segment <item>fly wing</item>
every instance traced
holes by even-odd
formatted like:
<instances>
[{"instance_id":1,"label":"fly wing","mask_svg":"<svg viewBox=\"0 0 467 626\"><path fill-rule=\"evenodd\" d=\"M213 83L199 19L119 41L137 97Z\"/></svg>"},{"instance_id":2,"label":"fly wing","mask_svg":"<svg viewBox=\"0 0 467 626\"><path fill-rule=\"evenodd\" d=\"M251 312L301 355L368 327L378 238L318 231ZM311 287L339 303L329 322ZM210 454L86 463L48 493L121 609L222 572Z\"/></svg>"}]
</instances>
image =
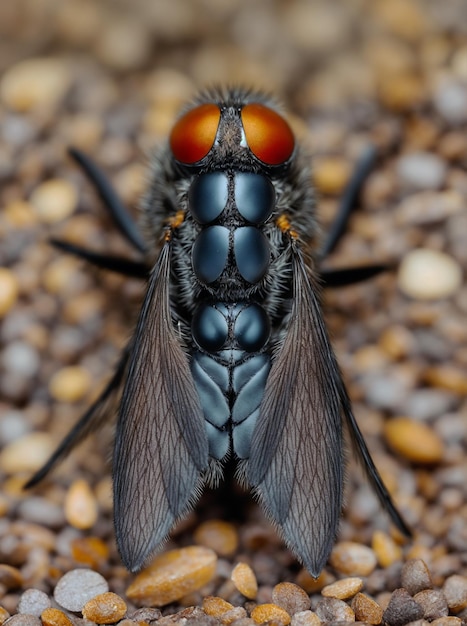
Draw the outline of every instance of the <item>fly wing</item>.
<instances>
[{"instance_id":1,"label":"fly wing","mask_svg":"<svg viewBox=\"0 0 467 626\"><path fill-rule=\"evenodd\" d=\"M171 318L169 301L170 245L168 241L162 250L159 260L151 276L133 340L126 383L124 388L118 421L113 462L114 494L114 511L117 542L123 562L132 572L140 569L157 547L166 537L175 521L187 512L199 492L201 472L206 469L208 461L208 445L203 415L186 356L176 335Z\"/></svg>"},{"instance_id":2,"label":"fly wing","mask_svg":"<svg viewBox=\"0 0 467 626\"><path fill-rule=\"evenodd\" d=\"M318 576L330 553L337 531L342 502L343 458L342 424L343 410L341 401L343 384L328 338L314 286L299 250L292 249L293 288L294 298L287 334L271 368L252 441L248 473L248 478L273 522L279 527L287 544L313 576Z\"/></svg>"}]
</instances>

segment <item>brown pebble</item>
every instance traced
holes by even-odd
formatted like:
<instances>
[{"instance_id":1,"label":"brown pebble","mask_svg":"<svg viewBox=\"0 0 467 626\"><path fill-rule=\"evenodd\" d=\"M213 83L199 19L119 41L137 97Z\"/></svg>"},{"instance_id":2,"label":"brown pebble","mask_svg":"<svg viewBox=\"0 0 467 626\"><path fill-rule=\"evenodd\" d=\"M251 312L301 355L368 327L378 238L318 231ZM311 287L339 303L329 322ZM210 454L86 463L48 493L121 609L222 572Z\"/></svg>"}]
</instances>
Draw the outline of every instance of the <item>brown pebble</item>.
<instances>
[{"instance_id":1,"label":"brown pebble","mask_svg":"<svg viewBox=\"0 0 467 626\"><path fill-rule=\"evenodd\" d=\"M84 569L75 569L69 571L63 576L59 580L54 590L54 599L60 606L70 611L77 612L81 611L84 605L95 596L108 591L108 584L102 575L92 570Z\"/></svg>"},{"instance_id":2,"label":"brown pebble","mask_svg":"<svg viewBox=\"0 0 467 626\"><path fill-rule=\"evenodd\" d=\"M353 597L357 593L363 588L363 582L361 578L355 577L348 577L327 585L322 589L321 594L325 597L331 597L343 600Z\"/></svg>"},{"instance_id":3,"label":"brown pebble","mask_svg":"<svg viewBox=\"0 0 467 626\"><path fill-rule=\"evenodd\" d=\"M19 569L15 567L5 564L0 564L0 584L4 589L8 591L14 589L20 588L23 584L23 577Z\"/></svg>"},{"instance_id":4,"label":"brown pebble","mask_svg":"<svg viewBox=\"0 0 467 626\"><path fill-rule=\"evenodd\" d=\"M238 591L248 599L255 599L258 591L258 586L255 574L249 565L245 563L238 563L233 569L231 575L231 579Z\"/></svg>"},{"instance_id":5,"label":"brown pebble","mask_svg":"<svg viewBox=\"0 0 467 626\"><path fill-rule=\"evenodd\" d=\"M4 607L0 606L0 625L4 624L4 623L10 616L10 614Z\"/></svg>"},{"instance_id":6,"label":"brown pebble","mask_svg":"<svg viewBox=\"0 0 467 626\"><path fill-rule=\"evenodd\" d=\"M262 624L268 622L274 622L282 626L286 626L290 623L291 619L290 615L282 608L272 603L270 603L257 605L252 611L251 616L256 624Z\"/></svg>"},{"instance_id":7,"label":"brown pebble","mask_svg":"<svg viewBox=\"0 0 467 626\"><path fill-rule=\"evenodd\" d=\"M425 464L439 463L443 459L444 449L443 443L440 438L427 424L405 417L396 417L387 421L384 427L384 435L389 446L396 452L408 460L416 463Z\"/></svg>"},{"instance_id":8,"label":"brown pebble","mask_svg":"<svg viewBox=\"0 0 467 626\"><path fill-rule=\"evenodd\" d=\"M402 549L388 534L376 529L373 535L372 540L372 547L376 555L378 562L381 567L385 568L402 559Z\"/></svg>"},{"instance_id":9,"label":"brown pebble","mask_svg":"<svg viewBox=\"0 0 467 626\"><path fill-rule=\"evenodd\" d=\"M41 467L51 455L55 447L54 443L50 436L45 433L36 432L29 433L17 439L6 445L0 453L0 467L6 474L13 474L21 472L35 471Z\"/></svg>"},{"instance_id":10,"label":"brown pebble","mask_svg":"<svg viewBox=\"0 0 467 626\"><path fill-rule=\"evenodd\" d=\"M401 573L401 581L402 587L406 589L410 595L414 596L421 591L428 589L432 589L433 585L430 573L426 564L422 559L410 559L403 565Z\"/></svg>"},{"instance_id":11,"label":"brown pebble","mask_svg":"<svg viewBox=\"0 0 467 626\"><path fill-rule=\"evenodd\" d=\"M4 317L13 307L16 303L18 297L19 289L18 281L14 273L9 269L4 267L0 267L0 318Z\"/></svg>"},{"instance_id":12,"label":"brown pebble","mask_svg":"<svg viewBox=\"0 0 467 626\"><path fill-rule=\"evenodd\" d=\"M216 617L220 617L221 616L235 607L232 604L223 599L219 597L213 596L207 596L203 601L202 607L206 614Z\"/></svg>"},{"instance_id":13,"label":"brown pebble","mask_svg":"<svg viewBox=\"0 0 467 626\"><path fill-rule=\"evenodd\" d=\"M306 569L302 569L297 576L296 583L309 594L320 592L325 585L332 583L335 579L324 569L316 579L312 577Z\"/></svg>"},{"instance_id":14,"label":"brown pebble","mask_svg":"<svg viewBox=\"0 0 467 626\"><path fill-rule=\"evenodd\" d=\"M460 626L464 622L460 618L452 616L448 616L446 617L442 617L432 621L430 626Z\"/></svg>"},{"instance_id":15,"label":"brown pebble","mask_svg":"<svg viewBox=\"0 0 467 626\"><path fill-rule=\"evenodd\" d=\"M454 574L446 579L443 586L443 591L450 610L455 613L467 607L467 578L463 576Z\"/></svg>"},{"instance_id":16,"label":"brown pebble","mask_svg":"<svg viewBox=\"0 0 467 626\"><path fill-rule=\"evenodd\" d=\"M334 598L324 598L319 601L316 607L316 614L323 622L344 621L348 621L352 622L355 621L355 614L351 607L345 601Z\"/></svg>"},{"instance_id":17,"label":"brown pebble","mask_svg":"<svg viewBox=\"0 0 467 626\"><path fill-rule=\"evenodd\" d=\"M376 556L372 549L364 545L354 542L346 541L337 543L332 552L329 561L332 566L341 573L351 576L368 576L375 568L377 564Z\"/></svg>"},{"instance_id":18,"label":"brown pebble","mask_svg":"<svg viewBox=\"0 0 467 626\"><path fill-rule=\"evenodd\" d=\"M70 73L66 63L60 58L35 57L23 60L13 65L4 73L0 83L0 98L8 107L18 112L26 112L36 108L51 107L58 103L65 94L70 84Z\"/></svg>"},{"instance_id":19,"label":"brown pebble","mask_svg":"<svg viewBox=\"0 0 467 626\"><path fill-rule=\"evenodd\" d=\"M412 598L405 589L396 589L392 594L388 605L383 614L383 621L390 626L403 626L409 622L415 621L423 618L424 614L424 608Z\"/></svg>"},{"instance_id":20,"label":"brown pebble","mask_svg":"<svg viewBox=\"0 0 467 626\"><path fill-rule=\"evenodd\" d=\"M313 173L313 180L320 193L327 194L340 194L348 181L351 173L351 168L349 163L343 159L338 157L329 157L317 160L314 164Z\"/></svg>"},{"instance_id":21,"label":"brown pebble","mask_svg":"<svg viewBox=\"0 0 467 626\"><path fill-rule=\"evenodd\" d=\"M73 623L67 615L62 610L55 608L46 608L41 615L41 619L43 626L73 626Z\"/></svg>"},{"instance_id":22,"label":"brown pebble","mask_svg":"<svg viewBox=\"0 0 467 626\"><path fill-rule=\"evenodd\" d=\"M320 618L316 614L316 613L310 610L298 612L292 615L291 626L321 626L321 622Z\"/></svg>"},{"instance_id":23,"label":"brown pebble","mask_svg":"<svg viewBox=\"0 0 467 626\"><path fill-rule=\"evenodd\" d=\"M217 557L214 551L200 546L191 546L181 549L169 551L157 557L148 568L142 571L134 580L126 591L128 598L141 604L157 606L163 606L199 589L209 582L215 574L217 562Z\"/></svg>"},{"instance_id":24,"label":"brown pebble","mask_svg":"<svg viewBox=\"0 0 467 626\"><path fill-rule=\"evenodd\" d=\"M464 372L459 370L456 366L452 366L443 364L443 365L429 367L423 374L423 380L431 386L435 387L463 395L467 395L467 380Z\"/></svg>"},{"instance_id":25,"label":"brown pebble","mask_svg":"<svg viewBox=\"0 0 467 626\"><path fill-rule=\"evenodd\" d=\"M78 199L76 188L68 181L64 179L52 179L41 184L34 190L29 199L34 208L39 220L46 223L54 223L62 220L71 215L75 210L77 205Z\"/></svg>"},{"instance_id":26,"label":"brown pebble","mask_svg":"<svg viewBox=\"0 0 467 626\"><path fill-rule=\"evenodd\" d=\"M238 545L238 534L234 525L221 520L209 520L199 525L194 533L194 537L195 543L204 546L213 550L220 556L228 556L234 554Z\"/></svg>"},{"instance_id":27,"label":"brown pebble","mask_svg":"<svg viewBox=\"0 0 467 626\"><path fill-rule=\"evenodd\" d=\"M126 604L122 598L113 592L105 592L96 596L87 602L82 609L82 613L84 618L98 624L110 624L115 623L122 619L125 615L127 610Z\"/></svg>"},{"instance_id":28,"label":"brown pebble","mask_svg":"<svg viewBox=\"0 0 467 626\"><path fill-rule=\"evenodd\" d=\"M273 588L272 597L273 602L288 612L292 617L295 613L311 609L311 604L310 598L307 593L299 586L289 582L283 582L278 584Z\"/></svg>"},{"instance_id":29,"label":"brown pebble","mask_svg":"<svg viewBox=\"0 0 467 626\"><path fill-rule=\"evenodd\" d=\"M417 593L414 597L414 600L422 606L424 610L424 618L430 622L436 619L447 616L449 612L449 608L443 592L439 590L426 589Z\"/></svg>"},{"instance_id":30,"label":"brown pebble","mask_svg":"<svg viewBox=\"0 0 467 626\"><path fill-rule=\"evenodd\" d=\"M52 377L49 382L49 392L54 399L63 402L76 402L83 398L89 390L91 385L91 377L88 371L84 368L80 366L67 366L57 371Z\"/></svg>"},{"instance_id":31,"label":"brown pebble","mask_svg":"<svg viewBox=\"0 0 467 626\"><path fill-rule=\"evenodd\" d=\"M373 625L377 625L381 623L383 614L383 610L377 602L368 596L362 593L357 593L352 601L351 606L355 614L355 620L363 622Z\"/></svg>"},{"instance_id":32,"label":"brown pebble","mask_svg":"<svg viewBox=\"0 0 467 626\"><path fill-rule=\"evenodd\" d=\"M80 563L95 567L99 566L102 562L107 560L109 556L109 547L103 540L98 537L80 537L71 541L71 554L74 560Z\"/></svg>"},{"instance_id":33,"label":"brown pebble","mask_svg":"<svg viewBox=\"0 0 467 626\"><path fill-rule=\"evenodd\" d=\"M98 518L98 511L97 502L95 497L88 482L83 479L78 479L71 484L65 497L64 508L65 516L69 524L78 529L82 530L86 530L94 526Z\"/></svg>"}]
</instances>

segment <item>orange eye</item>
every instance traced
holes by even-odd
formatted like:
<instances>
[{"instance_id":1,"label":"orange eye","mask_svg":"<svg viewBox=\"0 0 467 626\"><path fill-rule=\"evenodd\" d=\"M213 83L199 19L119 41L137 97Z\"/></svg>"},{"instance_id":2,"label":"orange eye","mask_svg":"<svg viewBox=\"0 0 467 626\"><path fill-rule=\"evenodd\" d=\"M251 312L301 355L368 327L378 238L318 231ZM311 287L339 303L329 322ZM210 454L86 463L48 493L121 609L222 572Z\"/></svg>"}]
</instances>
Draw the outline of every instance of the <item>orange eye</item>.
<instances>
[{"instance_id":1,"label":"orange eye","mask_svg":"<svg viewBox=\"0 0 467 626\"><path fill-rule=\"evenodd\" d=\"M175 157L179 162L187 164L193 164L203 159L210 151L214 143L220 119L220 110L218 106L212 103L208 103L199 106L188 112L176 122L170 136L170 147Z\"/></svg>"},{"instance_id":2,"label":"orange eye","mask_svg":"<svg viewBox=\"0 0 467 626\"><path fill-rule=\"evenodd\" d=\"M271 109L261 104L254 103L245 105L241 112L243 126L248 145L253 154L261 161L268 165L278 165L286 162L291 156L293 152L295 142L293 134L288 124L283 117Z\"/></svg>"}]
</instances>

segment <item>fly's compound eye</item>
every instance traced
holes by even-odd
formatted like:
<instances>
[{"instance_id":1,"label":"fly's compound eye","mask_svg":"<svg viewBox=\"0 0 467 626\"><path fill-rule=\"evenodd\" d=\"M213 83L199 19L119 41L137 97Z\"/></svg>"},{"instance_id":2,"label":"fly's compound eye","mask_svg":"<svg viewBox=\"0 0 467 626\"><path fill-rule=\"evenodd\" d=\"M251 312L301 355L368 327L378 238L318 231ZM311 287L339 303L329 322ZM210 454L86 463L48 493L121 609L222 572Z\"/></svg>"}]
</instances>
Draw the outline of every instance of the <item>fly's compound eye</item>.
<instances>
[{"instance_id":1,"label":"fly's compound eye","mask_svg":"<svg viewBox=\"0 0 467 626\"><path fill-rule=\"evenodd\" d=\"M195 108L189 111L178 120L172 130L170 137L170 146L173 154L176 160L184 164L191 165L201 161L210 151L214 143L216 136L221 114L219 107L211 103L206 103Z\"/></svg>"},{"instance_id":2,"label":"fly's compound eye","mask_svg":"<svg viewBox=\"0 0 467 626\"><path fill-rule=\"evenodd\" d=\"M254 156L267 165L276 166L284 163L289 160L293 152L295 143L294 136L290 127L283 117L271 109L261 104L255 103L245 105L242 109L241 115L245 136L249 147Z\"/></svg>"}]
</instances>

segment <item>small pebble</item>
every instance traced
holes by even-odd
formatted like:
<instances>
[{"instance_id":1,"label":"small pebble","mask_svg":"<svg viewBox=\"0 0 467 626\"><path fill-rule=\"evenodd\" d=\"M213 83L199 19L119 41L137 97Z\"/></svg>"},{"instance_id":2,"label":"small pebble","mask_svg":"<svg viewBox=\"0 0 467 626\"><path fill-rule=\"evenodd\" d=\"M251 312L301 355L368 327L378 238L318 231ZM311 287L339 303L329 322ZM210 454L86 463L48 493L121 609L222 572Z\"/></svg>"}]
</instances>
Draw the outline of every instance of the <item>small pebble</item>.
<instances>
[{"instance_id":1,"label":"small pebble","mask_svg":"<svg viewBox=\"0 0 467 626\"><path fill-rule=\"evenodd\" d=\"M450 616L446 617L442 617L432 621L430 626L461 626L463 623L462 619L453 616Z\"/></svg>"},{"instance_id":2,"label":"small pebble","mask_svg":"<svg viewBox=\"0 0 467 626\"><path fill-rule=\"evenodd\" d=\"M262 624L268 622L273 622L282 626L286 626L290 624L291 618L287 611L273 603L259 604L251 611L251 617L256 624Z\"/></svg>"},{"instance_id":3,"label":"small pebble","mask_svg":"<svg viewBox=\"0 0 467 626\"><path fill-rule=\"evenodd\" d=\"M0 625L3 625L5 622L10 616L10 614L4 607L0 606Z\"/></svg>"},{"instance_id":4,"label":"small pebble","mask_svg":"<svg viewBox=\"0 0 467 626\"><path fill-rule=\"evenodd\" d=\"M41 615L41 619L43 626L73 626L73 623L67 615L62 610L55 608L46 608Z\"/></svg>"},{"instance_id":5,"label":"small pebble","mask_svg":"<svg viewBox=\"0 0 467 626\"><path fill-rule=\"evenodd\" d=\"M467 378L464 373L458 367L442 364L444 365L433 366L426 369L423 376L425 382L434 387L443 389L447 391L451 391L457 394L463 395L467 394ZM446 409L443 413L447 413Z\"/></svg>"},{"instance_id":6,"label":"small pebble","mask_svg":"<svg viewBox=\"0 0 467 626\"><path fill-rule=\"evenodd\" d=\"M220 617L224 614L234 609L234 605L219 597L211 596L206 596L203 600L202 608L206 614L216 617Z\"/></svg>"},{"instance_id":7,"label":"small pebble","mask_svg":"<svg viewBox=\"0 0 467 626\"><path fill-rule=\"evenodd\" d=\"M251 567L248 564L240 562L234 567L231 574L231 579L238 591L247 598L252 600L256 598L258 587L256 577Z\"/></svg>"},{"instance_id":8,"label":"small pebble","mask_svg":"<svg viewBox=\"0 0 467 626\"><path fill-rule=\"evenodd\" d=\"M450 610L455 613L456 613L467 607L467 577L455 574L448 577L445 581L442 589Z\"/></svg>"},{"instance_id":9,"label":"small pebble","mask_svg":"<svg viewBox=\"0 0 467 626\"><path fill-rule=\"evenodd\" d=\"M32 204L39 219L43 222L50 224L60 221L71 215L75 211L78 200L78 195L75 187L68 181L64 179L53 179L42 183L33 191L29 199L30 203Z\"/></svg>"},{"instance_id":10,"label":"small pebble","mask_svg":"<svg viewBox=\"0 0 467 626\"><path fill-rule=\"evenodd\" d=\"M127 609L126 604L122 598L113 592L105 592L94 597L84 605L82 612L84 619L88 620L97 624L112 624L118 622L125 616Z\"/></svg>"},{"instance_id":11,"label":"small pebble","mask_svg":"<svg viewBox=\"0 0 467 626\"><path fill-rule=\"evenodd\" d=\"M8 626L42 626L42 623L39 617L33 615L23 614L15 614L10 617L7 621Z\"/></svg>"},{"instance_id":12,"label":"small pebble","mask_svg":"<svg viewBox=\"0 0 467 626\"><path fill-rule=\"evenodd\" d=\"M410 559L403 565L401 573L401 582L403 587L407 590L410 595L414 596L421 591L433 588L433 585L428 567L424 561L420 559Z\"/></svg>"},{"instance_id":13,"label":"small pebble","mask_svg":"<svg viewBox=\"0 0 467 626\"><path fill-rule=\"evenodd\" d=\"M291 621L291 626L321 626L321 622L320 618L316 614L316 613L309 610L305 611L302 611L294 614Z\"/></svg>"},{"instance_id":14,"label":"small pebble","mask_svg":"<svg viewBox=\"0 0 467 626\"><path fill-rule=\"evenodd\" d=\"M246 609L242 606L233 607L230 611L225 612L220 618L221 622L227 626L229 626L234 622L238 622L242 620L248 620L248 626L253 626L254 622L251 618L248 618Z\"/></svg>"},{"instance_id":15,"label":"small pebble","mask_svg":"<svg viewBox=\"0 0 467 626\"><path fill-rule=\"evenodd\" d=\"M441 81L434 94L434 104L439 114L449 123L455 124L464 123L467 119L467 90L464 84L450 81Z\"/></svg>"},{"instance_id":16,"label":"small pebble","mask_svg":"<svg viewBox=\"0 0 467 626\"><path fill-rule=\"evenodd\" d=\"M402 560L402 549L388 534L376 529L373 535L372 540L372 548L376 555L379 565L384 568L388 567L398 561Z\"/></svg>"},{"instance_id":17,"label":"small pebble","mask_svg":"<svg viewBox=\"0 0 467 626\"><path fill-rule=\"evenodd\" d=\"M355 614L351 607L344 601L334 598L324 598L317 603L316 610L317 616L324 622L355 622Z\"/></svg>"},{"instance_id":18,"label":"small pebble","mask_svg":"<svg viewBox=\"0 0 467 626\"><path fill-rule=\"evenodd\" d=\"M12 442L5 446L0 453L0 467L6 474L13 474L21 472L33 472L39 469L47 460L54 451L55 446L50 436L45 433L36 432L27 434Z\"/></svg>"},{"instance_id":19,"label":"small pebble","mask_svg":"<svg viewBox=\"0 0 467 626\"><path fill-rule=\"evenodd\" d=\"M440 590L431 590L427 589L419 592L414 596L414 600L422 606L424 610L424 619L430 621L443 617L448 616L449 608L444 593Z\"/></svg>"},{"instance_id":20,"label":"small pebble","mask_svg":"<svg viewBox=\"0 0 467 626\"><path fill-rule=\"evenodd\" d=\"M82 479L73 482L68 491L65 498L64 507L65 516L69 524L80 530L85 530L91 528L96 522L98 518L98 510L97 501L92 491L88 482Z\"/></svg>"},{"instance_id":21,"label":"small pebble","mask_svg":"<svg viewBox=\"0 0 467 626\"><path fill-rule=\"evenodd\" d=\"M400 265L398 275L398 286L406 296L420 300L436 300L450 297L456 294L462 285L462 269L454 258L444 253L434 250L420 248L412 251L407 254Z\"/></svg>"},{"instance_id":22,"label":"small pebble","mask_svg":"<svg viewBox=\"0 0 467 626\"><path fill-rule=\"evenodd\" d=\"M5 267L0 267L0 319L4 317L15 305L18 297L19 289L17 278L11 270Z\"/></svg>"},{"instance_id":23,"label":"small pebble","mask_svg":"<svg viewBox=\"0 0 467 626\"><path fill-rule=\"evenodd\" d=\"M126 591L128 598L140 604L156 606L163 606L199 589L208 583L215 575L217 560L215 552L207 548L196 546L190 546L185 548L169 551L157 557L148 568L144 570L136 577Z\"/></svg>"},{"instance_id":24,"label":"small pebble","mask_svg":"<svg viewBox=\"0 0 467 626\"><path fill-rule=\"evenodd\" d=\"M361 578L355 577L348 577L326 586L322 589L321 594L325 597L338 598L336 599L345 600L351 598L363 588L363 582Z\"/></svg>"},{"instance_id":25,"label":"small pebble","mask_svg":"<svg viewBox=\"0 0 467 626\"><path fill-rule=\"evenodd\" d=\"M381 623L383 614L383 610L377 602L363 593L357 593L355 597L353 598L351 606L355 614L355 620L373 625L377 625Z\"/></svg>"},{"instance_id":26,"label":"small pebble","mask_svg":"<svg viewBox=\"0 0 467 626\"><path fill-rule=\"evenodd\" d=\"M422 464L430 464L439 463L443 459L444 451L443 443L439 436L426 424L404 417L397 417L387 421L384 426L384 436L389 446L396 452L411 462Z\"/></svg>"},{"instance_id":27,"label":"small pebble","mask_svg":"<svg viewBox=\"0 0 467 626\"><path fill-rule=\"evenodd\" d=\"M91 375L84 367L78 366L68 366L57 371L52 377L49 382L49 392L54 400L65 402L76 402L82 399L90 389L91 385Z\"/></svg>"},{"instance_id":28,"label":"small pebble","mask_svg":"<svg viewBox=\"0 0 467 626\"><path fill-rule=\"evenodd\" d=\"M292 617L295 613L309 610L311 607L311 603L308 595L300 586L287 582L278 583L273 589L272 594L272 602L286 610Z\"/></svg>"},{"instance_id":29,"label":"small pebble","mask_svg":"<svg viewBox=\"0 0 467 626\"><path fill-rule=\"evenodd\" d=\"M238 545L238 534L234 525L220 520L209 520L199 525L194 533L194 537L195 543L204 546L213 550L220 556L229 556L235 553Z\"/></svg>"},{"instance_id":30,"label":"small pebble","mask_svg":"<svg viewBox=\"0 0 467 626\"><path fill-rule=\"evenodd\" d=\"M28 589L22 593L18 606L18 613L34 615L40 617L44 610L50 608L51 604L49 596L44 592L38 589Z\"/></svg>"},{"instance_id":31,"label":"small pebble","mask_svg":"<svg viewBox=\"0 0 467 626\"><path fill-rule=\"evenodd\" d=\"M7 591L20 588L23 584L23 577L19 569L10 565L2 563L0 566L0 585Z\"/></svg>"},{"instance_id":32,"label":"small pebble","mask_svg":"<svg viewBox=\"0 0 467 626\"><path fill-rule=\"evenodd\" d=\"M376 555L372 549L364 545L358 543L347 541L336 543L331 553L329 561L332 566L341 573L350 576L368 576L375 568L377 564Z\"/></svg>"},{"instance_id":33,"label":"small pebble","mask_svg":"<svg viewBox=\"0 0 467 626\"><path fill-rule=\"evenodd\" d=\"M92 568L96 568L109 558L109 546L100 537L81 537L71 541L71 554L74 560L80 563L85 564Z\"/></svg>"},{"instance_id":34,"label":"small pebble","mask_svg":"<svg viewBox=\"0 0 467 626\"><path fill-rule=\"evenodd\" d=\"M62 608L75 612L80 612L88 601L98 595L108 591L108 584L102 575L92 570L86 569L75 569L69 571L61 577L54 589L54 599Z\"/></svg>"},{"instance_id":35,"label":"small pebble","mask_svg":"<svg viewBox=\"0 0 467 626\"><path fill-rule=\"evenodd\" d=\"M19 340L10 342L3 351L1 358L1 363L6 372L25 378L30 379L37 375L40 368L40 358L38 352L28 343Z\"/></svg>"},{"instance_id":36,"label":"small pebble","mask_svg":"<svg viewBox=\"0 0 467 626\"><path fill-rule=\"evenodd\" d=\"M430 153L418 152L401 156L397 163L397 173L402 183L406 184L415 189L436 189L440 188L444 181L446 174L446 165L437 155Z\"/></svg>"},{"instance_id":37,"label":"small pebble","mask_svg":"<svg viewBox=\"0 0 467 626\"><path fill-rule=\"evenodd\" d=\"M383 621L390 626L403 626L409 622L412 622L423 618L424 614L424 608L409 595L405 589L396 589L392 594L388 605L383 614Z\"/></svg>"},{"instance_id":38,"label":"small pebble","mask_svg":"<svg viewBox=\"0 0 467 626\"><path fill-rule=\"evenodd\" d=\"M313 180L320 193L336 195L342 192L350 177L351 173L351 168L349 163L343 159L338 157L328 157L328 158L316 160L313 167Z\"/></svg>"},{"instance_id":39,"label":"small pebble","mask_svg":"<svg viewBox=\"0 0 467 626\"><path fill-rule=\"evenodd\" d=\"M13 65L4 73L0 83L0 99L12 110L20 112L26 112L36 108L52 107L58 103L64 96L70 84L71 75L67 64L61 59L37 57L21 61Z\"/></svg>"}]
</instances>

